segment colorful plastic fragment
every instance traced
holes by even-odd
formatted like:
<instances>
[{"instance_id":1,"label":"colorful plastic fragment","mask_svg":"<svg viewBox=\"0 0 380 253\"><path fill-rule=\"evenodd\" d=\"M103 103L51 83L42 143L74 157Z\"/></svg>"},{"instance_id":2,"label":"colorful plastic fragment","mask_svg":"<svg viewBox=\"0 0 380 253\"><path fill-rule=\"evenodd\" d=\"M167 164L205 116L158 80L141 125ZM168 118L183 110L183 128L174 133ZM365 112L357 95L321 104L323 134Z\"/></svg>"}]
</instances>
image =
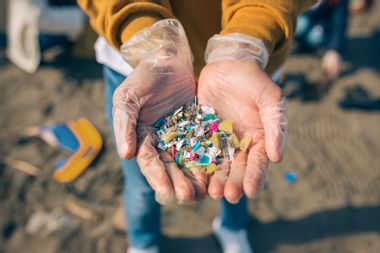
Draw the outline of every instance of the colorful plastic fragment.
<instances>
[{"instance_id":1,"label":"colorful plastic fragment","mask_svg":"<svg viewBox=\"0 0 380 253\"><path fill-rule=\"evenodd\" d=\"M232 134L231 137L232 145L235 149L239 148L240 144L239 140L235 134Z\"/></svg>"},{"instance_id":2,"label":"colorful plastic fragment","mask_svg":"<svg viewBox=\"0 0 380 253\"><path fill-rule=\"evenodd\" d=\"M214 173L217 169L217 165L213 163L212 163L209 165L208 166L206 170L206 173L209 174L210 174Z\"/></svg>"},{"instance_id":3,"label":"colorful plastic fragment","mask_svg":"<svg viewBox=\"0 0 380 253\"><path fill-rule=\"evenodd\" d=\"M221 121L213 108L206 106L199 106L195 104L185 105L176 110L170 115L159 119L154 125L156 128L156 132L159 139L158 148L172 154L177 165L183 169L187 168L198 167L204 170L208 174L214 173L217 169L217 165L221 163L224 159L232 160L236 149L245 145L248 147L250 143L241 143L233 131L233 122L229 120L225 120Z\"/></svg>"},{"instance_id":4,"label":"colorful plastic fragment","mask_svg":"<svg viewBox=\"0 0 380 253\"><path fill-rule=\"evenodd\" d=\"M241 151L246 152L246 151L249 147L251 143L251 138L248 137L244 137L240 142L240 143L239 147Z\"/></svg>"},{"instance_id":5,"label":"colorful plastic fragment","mask_svg":"<svg viewBox=\"0 0 380 253\"><path fill-rule=\"evenodd\" d=\"M233 125L232 121L228 120L226 120L222 121L218 126L218 129L221 131L225 132L227 134L232 134L233 132Z\"/></svg>"},{"instance_id":6,"label":"colorful plastic fragment","mask_svg":"<svg viewBox=\"0 0 380 253\"><path fill-rule=\"evenodd\" d=\"M285 181L290 184L292 184L296 182L298 177L296 173L291 171L286 171L288 172L285 172L283 176Z\"/></svg>"},{"instance_id":7,"label":"colorful plastic fragment","mask_svg":"<svg viewBox=\"0 0 380 253\"><path fill-rule=\"evenodd\" d=\"M214 133L216 134L213 134L211 138L209 140L217 150L218 149L220 148L220 135L218 133Z\"/></svg>"}]
</instances>

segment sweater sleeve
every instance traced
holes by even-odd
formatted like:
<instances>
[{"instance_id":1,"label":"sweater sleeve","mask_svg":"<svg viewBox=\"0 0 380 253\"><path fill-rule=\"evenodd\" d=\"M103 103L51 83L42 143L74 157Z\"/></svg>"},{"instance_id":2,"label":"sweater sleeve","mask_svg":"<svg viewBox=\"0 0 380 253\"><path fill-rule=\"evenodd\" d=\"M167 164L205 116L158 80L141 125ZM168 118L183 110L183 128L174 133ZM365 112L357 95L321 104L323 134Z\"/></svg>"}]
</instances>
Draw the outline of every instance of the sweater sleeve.
<instances>
[{"instance_id":1,"label":"sweater sleeve","mask_svg":"<svg viewBox=\"0 0 380 253\"><path fill-rule=\"evenodd\" d=\"M77 0L78 4L86 13L89 17L91 25L96 32L106 38L109 43L119 50L121 44L130 38L137 32L152 25L159 20L167 18L173 18L174 16L170 8L169 0L117 0Z\"/></svg>"},{"instance_id":2,"label":"sweater sleeve","mask_svg":"<svg viewBox=\"0 0 380 253\"><path fill-rule=\"evenodd\" d=\"M269 72L272 72L282 64L284 60L294 33L296 26L297 15L301 12L305 10L313 4L317 2L316 0L298 0L296 1L288 0L222 0L222 29L221 34L225 34L237 32L255 37L261 39L264 43L270 56L269 67ZM270 63L273 57L278 58L274 61L276 66Z\"/></svg>"}]
</instances>

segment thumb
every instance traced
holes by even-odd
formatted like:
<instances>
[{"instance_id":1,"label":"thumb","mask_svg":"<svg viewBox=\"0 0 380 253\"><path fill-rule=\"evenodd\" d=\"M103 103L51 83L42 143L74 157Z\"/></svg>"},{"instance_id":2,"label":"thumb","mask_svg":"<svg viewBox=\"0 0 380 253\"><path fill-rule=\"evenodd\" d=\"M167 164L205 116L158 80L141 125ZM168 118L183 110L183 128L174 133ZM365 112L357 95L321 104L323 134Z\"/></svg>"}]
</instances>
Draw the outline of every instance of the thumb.
<instances>
[{"instance_id":1,"label":"thumb","mask_svg":"<svg viewBox=\"0 0 380 253\"><path fill-rule=\"evenodd\" d=\"M135 156L136 150L136 124L138 116L140 109L140 104L138 98L126 87L127 86L123 84L117 88L113 96L113 124L115 140L118 152L120 157L125 160L129 159Z\"/></svg>"},{"instance_id":2,"label":"thumb","mask_svg":"<svg viewBox=\"0 0 380 253\"><path fill-rule=\"evenodd\" d=\"M275 85L274 89L267 89L267 91L272 92L266 97L264 93L263 100L259 108L261 120L264 128L265 138L265 150L269 159L273 162L280 162L282 159L284 148L285 141L287 134L287 122L285 112L286 111L285 104L285 98L282 94L281 89Z\"/></svg>"}]
</instances>

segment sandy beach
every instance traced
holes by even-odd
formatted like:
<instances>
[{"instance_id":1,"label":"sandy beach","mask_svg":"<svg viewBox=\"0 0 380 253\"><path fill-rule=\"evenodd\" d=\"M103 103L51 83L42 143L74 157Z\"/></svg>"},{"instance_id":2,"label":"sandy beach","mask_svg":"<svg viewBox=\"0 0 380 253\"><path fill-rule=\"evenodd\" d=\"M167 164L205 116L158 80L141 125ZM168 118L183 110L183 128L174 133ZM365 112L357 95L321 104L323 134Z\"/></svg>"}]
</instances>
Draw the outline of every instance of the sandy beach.
<instances>
[{"instance_id":1,"label":"sandy beach","mask_svg":"<svg viewBox=\"0 0 380 253\"><path fill-rule=\"evenodd\" d=\"M0 227L0 253L66 253L70 252L93 253L101 252L124 253L129 241L126 237L112 228L112 216L121 200L123 181L118 159L104 112L102 69L93 59L85 59L76 54L80 49L74 47L73 53L65 53L42 65L35 74L26 74L11 64L6 58L4 49L0 50ZM380 253L380 108L361 108L344 106L352 102L352 94L367 92L371 96L366 101L380 100L380 5L376 4L371 13L355 16L350 23L348 48L344 65L344 73L324 96L317 96L312 91L319 79L320 67L319 57L315 55L292 55L285 65L283 83L285 92L288 96L287 113L289 124L289 133L283 163L270 165L268 180L262 193L255 199L249 202L250 217L248 225L249 237L255 251L259 253L302 253L306 252L343 253ZM64 157L64 153L53 149L38 139L23 140L20 135L27 127L63 121L85 117L95 124L104 138L104 147L97 159L74 183L62 184L53 181L51 177L55 161ZM197 252L218 253L221 249L212 233L211 222L218 213L218 202L208 198L203 202L185 206L171 205L162 208L163 242L162 252ZM62 231L47 234L26 232L26 227L31 216L37 212L64 212L68 225ZM38 167L42 171L41 175L34 177L6 166L9 159L25 161ZM91 212L95 216L91 219L80 218L66 210L70 204ZM284 180L284 173L290 171L298 175L296 183L289 183Z\"/></svg>"}]
</instances>

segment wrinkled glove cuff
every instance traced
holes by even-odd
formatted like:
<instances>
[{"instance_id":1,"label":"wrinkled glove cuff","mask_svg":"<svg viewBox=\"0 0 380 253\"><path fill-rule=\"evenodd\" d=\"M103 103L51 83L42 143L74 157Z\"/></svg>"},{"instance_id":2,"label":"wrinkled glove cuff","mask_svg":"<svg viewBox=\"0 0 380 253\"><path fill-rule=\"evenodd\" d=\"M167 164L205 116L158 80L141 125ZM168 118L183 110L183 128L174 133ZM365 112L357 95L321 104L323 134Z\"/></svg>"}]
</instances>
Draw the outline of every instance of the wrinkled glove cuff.
<instances>
[{"instance_id":1,"label":"wrinkled glove cuff","mask_svg":"<svg viewBox=\"0 0 380 253\"><path fill-rule=\"evenodd\" d=\"M215 35L209 39L205 53L205 59L206 63L209 63L221 60L253 61L257 63L264 69L268 63L269 55L268 51L265 46L262 40L257 38L239 33L230 33L232 34L220 35Z\"/></svg>"},{"instance_id":2,"label":"wrinkled glove cuff","mask_svg":"<svg viewBox=\"0 0 380 253\"><path fill-rule=\"evenodd\" d=\"M130 64L134 69L142 61L150 63L154 66L156 65L158 60L161 59L173 57L177 57L179 61L181 61L188 67L192 69L192 60L193 60L191 51L184 29L179 21L175 19L163 19L148 27L138 32L123 44L120 49L124 60Z\"/></svg>"}]
</instances>

